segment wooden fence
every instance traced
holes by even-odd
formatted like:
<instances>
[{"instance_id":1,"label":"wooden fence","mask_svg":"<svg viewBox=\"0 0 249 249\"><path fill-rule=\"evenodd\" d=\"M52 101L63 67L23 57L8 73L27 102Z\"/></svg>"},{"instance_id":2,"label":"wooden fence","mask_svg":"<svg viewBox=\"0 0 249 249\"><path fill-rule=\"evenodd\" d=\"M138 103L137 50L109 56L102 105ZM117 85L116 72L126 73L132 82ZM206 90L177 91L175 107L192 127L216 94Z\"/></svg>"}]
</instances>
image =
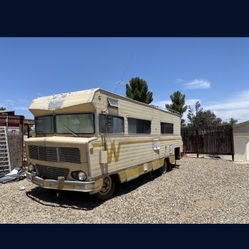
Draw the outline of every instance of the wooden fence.
<instances>
[{"instance_id":1,"label":"wooden fence","mask_svg":"<svg viewBox=\"0 0 249 249\"><path fill-rule=\"evenodd\" d=\"M196 153L198 158L200 154L225 155L232 155L232 159L234 160L234 153L233 132L233 128L225 126L219 126L221 127L209 128L202 129L200 128L182 128L181 133L183 141L183 153Z\"/></svg>"}]
</instances>

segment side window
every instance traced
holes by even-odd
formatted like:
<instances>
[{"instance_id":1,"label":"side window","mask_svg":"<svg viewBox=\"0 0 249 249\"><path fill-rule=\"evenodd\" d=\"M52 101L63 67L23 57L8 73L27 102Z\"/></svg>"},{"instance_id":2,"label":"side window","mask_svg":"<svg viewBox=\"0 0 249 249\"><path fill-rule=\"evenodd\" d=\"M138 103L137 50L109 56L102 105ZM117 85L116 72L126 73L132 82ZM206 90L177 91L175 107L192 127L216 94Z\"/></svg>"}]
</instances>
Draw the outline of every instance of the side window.
<instances>
[{"instance_id":1,"label":"side window","mask_svg":"<svg viewBox=\"0 0 249 249\"><path fill-rule=\"evenodd\" d=\"M165 123L161 122L161 134L173 134L173 123Z\"/></svg>"},{"instance_id":2,"label":"side window","mask_svg":"<svg viewBox=\"0 0 249 249\"><path fill-rule=\"evenodd\" d=\"M128 133L141 133L150 134L151 132L151 121L138 119L130 118L128 118Z\"/></svg>"},{"instance_id":3,"label":"side window","mask_svg":"<svg viewBox=\"0 0 249 249\"><path fill-rule=\"evenodd\" d=\"M115 116L103 114L99 114L99 129L101 133L123 133L124 131L124 118L122 117Z\"/></svg>"}]
</instances>

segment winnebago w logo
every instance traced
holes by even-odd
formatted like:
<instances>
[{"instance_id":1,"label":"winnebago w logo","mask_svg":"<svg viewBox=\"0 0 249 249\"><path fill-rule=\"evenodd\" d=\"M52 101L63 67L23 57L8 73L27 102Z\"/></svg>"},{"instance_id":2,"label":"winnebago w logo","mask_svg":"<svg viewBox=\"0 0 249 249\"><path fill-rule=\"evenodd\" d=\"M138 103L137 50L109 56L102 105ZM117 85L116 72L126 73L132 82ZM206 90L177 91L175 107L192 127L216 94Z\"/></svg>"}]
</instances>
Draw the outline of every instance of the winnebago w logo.
<instances>
[{"instance_id":1,"label":"winnebago w logo","mask_svg":"<svg viewBox=\"0 0 249 249\"><path fill-rule=\"evenodd\" d=\"M118 162L119 161L120 151L121 143L117 144L119 145L117 146L116 147L114 142L111 143L111 146L110 150L107 146L108 159L108 163L111 163L112 161L112 155L114 155L115 162Z\"/></svg>"}]
</instances>

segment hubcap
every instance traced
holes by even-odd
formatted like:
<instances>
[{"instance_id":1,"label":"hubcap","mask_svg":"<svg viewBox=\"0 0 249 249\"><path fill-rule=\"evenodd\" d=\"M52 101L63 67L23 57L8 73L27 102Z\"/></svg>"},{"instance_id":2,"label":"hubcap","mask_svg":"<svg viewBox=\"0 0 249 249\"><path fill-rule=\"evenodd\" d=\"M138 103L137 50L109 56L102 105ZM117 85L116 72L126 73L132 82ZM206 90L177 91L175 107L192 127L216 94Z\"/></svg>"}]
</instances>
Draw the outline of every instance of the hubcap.
<instances>
[{"instance_id":1,"label":"hubcap","mask_svg":"<svg viewBox=\"0 0 249 249\"><path fill-rule=\"evenodd\" d=\"M108 176L109 177L105 177L103 180L103 185L100 191L100 193L105 194L109 192L112 186L112 181L110 177Z\"/></svg>"}]
</instances>

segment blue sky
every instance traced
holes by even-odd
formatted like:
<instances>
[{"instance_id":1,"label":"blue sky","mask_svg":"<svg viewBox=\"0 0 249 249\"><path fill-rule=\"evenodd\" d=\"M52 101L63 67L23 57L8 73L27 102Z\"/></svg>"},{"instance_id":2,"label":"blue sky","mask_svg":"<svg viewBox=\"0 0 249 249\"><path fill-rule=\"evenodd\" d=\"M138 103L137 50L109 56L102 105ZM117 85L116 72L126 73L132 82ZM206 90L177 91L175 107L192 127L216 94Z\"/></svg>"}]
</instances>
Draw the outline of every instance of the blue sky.
<instances>
[{"instance_id":1,"label":"blue sky","mask_svg":"<svg viewBox=\"0 0 249 249\"><path fill-rule=\"evenodd\" d=\"M17 114L21 114L28 118L33 118L28 108L33 98L41 96L64 92L81 90L96 87L100 87L125 96L125 84L132 77L140 77L147 81L150 89L154 94L154 104L162 106L169 101L169 97L174 91L179 90L185 94L187 103L191 105L198 99L205 109L210 109L225 121L231 117L242 121L249 120L249 38L244 38L0 38L0 106L4 106L11 110L15 110Z\"/></svg>"}]
</instances>

